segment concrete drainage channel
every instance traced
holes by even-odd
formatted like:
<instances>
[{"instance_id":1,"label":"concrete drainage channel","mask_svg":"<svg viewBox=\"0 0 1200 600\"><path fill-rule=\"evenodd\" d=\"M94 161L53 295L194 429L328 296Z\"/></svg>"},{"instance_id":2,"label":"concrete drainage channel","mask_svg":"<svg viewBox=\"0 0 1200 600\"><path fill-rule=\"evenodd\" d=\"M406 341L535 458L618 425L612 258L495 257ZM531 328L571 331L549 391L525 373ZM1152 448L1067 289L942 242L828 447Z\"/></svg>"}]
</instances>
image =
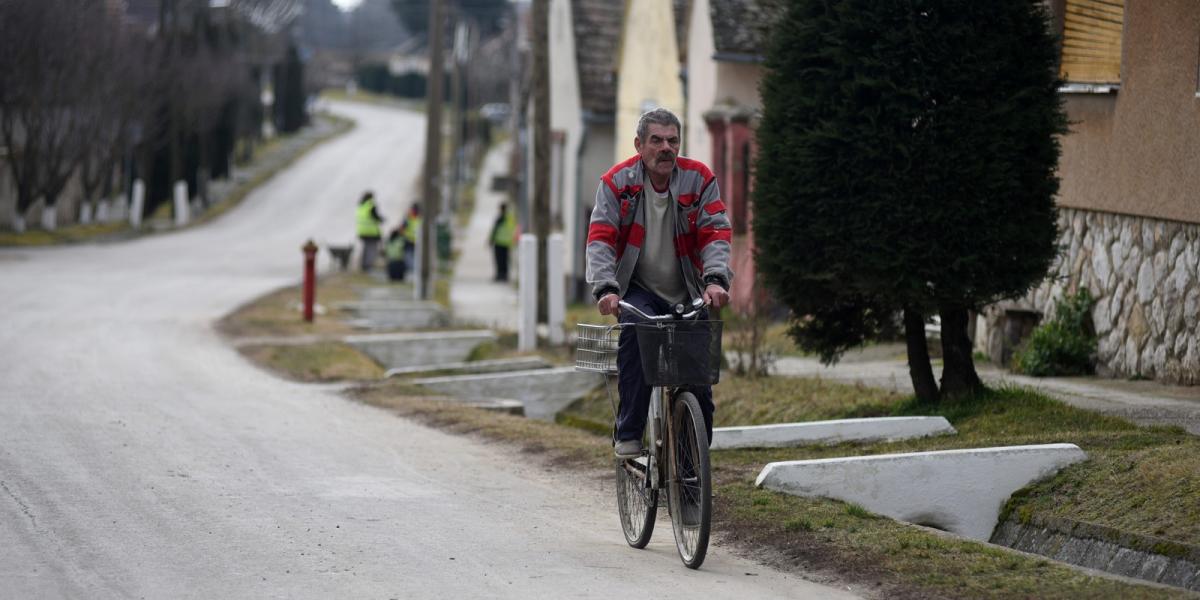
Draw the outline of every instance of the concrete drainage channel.
<instances>
[{"instance_id":1,"label":"concrete drainage channel","mask_svg":"<svg viewBox=\"0 0 1200 600\"><path fill-rule=\"evenodd\" d=\"M870 511L902 521L928 526L966 537L1040 555L1069 564L1200 592L1200 548L1063 519L1023 523L1013 520L998 522L1002 506L1015 491L1052 475L1064 467L1086 459L1086 454L1074 444L1035 445L779 462L765 465L756 482L758 486L788 494L831 498L854 503ZM871 443L957 433L943 417L885 417L714 429L713 450L847 443Z\"/></svg>"},{"instance_id":2,"label":"concrete drainage channel","mask_svg":"<svg viewBox=\"0 0 1200 600\"><path fill-rule=\"evenodd\" d=\"M784 493L839 499L889 517L1044 556L1070 564L1200 592L1200 549L1161 540L1136 538L1116 532L1100 532L1085 524L997 522L1003 503L1016 491L1086 457L1084 452L1072 443L943 451L779 462L765 465L755 484ZM343 340L388 368L387 377L433 376L412 378L412 383L449 395L456 403L552 421L556 414L604 382L600 375L575 371L574 367L554 367L538 357L466 361L476 346L497 339L489 329L368 334L348 337ZM957 433L943 417L887 417L714 429L713 450L890 441ZM388 290L365 291L360 302L342 305L356 315L355 324L365 330L443 328L450 320L439 305L408 300Z\"/></svg>"},{"instance_id":3,"label":"concrete drainage channel","mask_svg":"<svg viewBox=\"0 0 1200 600\"><path fill-rule=\"evenodd\" d=\"M386 377L414 377L412 383L446 395L460 403L535 418L550 420L561 410L604 382L599 375L575 372L571 367L555 368L539 356L477 361L467 361L476 346L497 340L496 334L489 330L439 330L374 333L344 337L344 342L369 356L387 370ZM360 290L360 301L340 304L340 308L354 315L351 324L369 331L404 329L427 329L445 327L450 321L444 309L435 303L411 301L411 292L403 288L377 287Z\"/></svg>"},{"instance_id":4,"label":"concrete drainage channel","mask_svg":"<svg viewBox=\"0 0 1200 600\"><path fill-rule=\"evenodd\" d=\"M1044 556L1067 563L1143 580L1200 592L1200 548L1147 536L1136 536L1108 528L1061 519L1036 520L1025 524L1012 519L1000 524L989 541L996 544Z\"/></svg>"}]
</instances>

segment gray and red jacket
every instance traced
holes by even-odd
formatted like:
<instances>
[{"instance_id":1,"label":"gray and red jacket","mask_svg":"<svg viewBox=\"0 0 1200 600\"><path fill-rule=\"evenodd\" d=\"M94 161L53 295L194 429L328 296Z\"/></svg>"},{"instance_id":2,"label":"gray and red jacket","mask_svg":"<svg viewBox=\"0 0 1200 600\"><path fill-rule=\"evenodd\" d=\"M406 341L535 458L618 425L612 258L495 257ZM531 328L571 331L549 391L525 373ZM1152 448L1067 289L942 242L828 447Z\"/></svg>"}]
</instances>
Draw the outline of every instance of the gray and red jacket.
<instances>
[{"instance_id":1,"label":"gray and red jacket","mask_svg":"<svg viewBox=\"0 0 1200 600\"><path fill-rule=\"evenodd\" d=\"M644 166L639 156L635 155L611 168L601 179L590 221L586 251L586 278L596 299L611 291L623 296L628 289L645 237L645 214L641 207L643 199ZM700 298L706 284L715 283L728 290L733 274L729 267L731 252L731 228L715 177L702 162L678 156L669 184L671 197L676 199L675 247L688 292L693 299Z\"/></svg>"}]
</instances>

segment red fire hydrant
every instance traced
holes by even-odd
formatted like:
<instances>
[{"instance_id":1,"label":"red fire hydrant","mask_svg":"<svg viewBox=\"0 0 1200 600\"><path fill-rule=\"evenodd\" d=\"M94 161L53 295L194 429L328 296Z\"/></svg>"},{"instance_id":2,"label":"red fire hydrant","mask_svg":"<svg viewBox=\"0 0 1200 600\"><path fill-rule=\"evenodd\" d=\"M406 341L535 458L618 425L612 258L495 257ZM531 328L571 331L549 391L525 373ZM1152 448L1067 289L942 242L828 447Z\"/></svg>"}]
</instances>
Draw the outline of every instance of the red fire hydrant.
<instances>
[{"instance_id":1,"label":"red fire hydrant","mask_svg":"<svg viewBox=\"0 0 1200 600\"><path fill-rule=\"evenodd\" d=\"M315 262L318 246L310 239L302 248L304 255L303 307L303 317L306 322L312 322L314 317L315 283Z\"/></svg>"}]
</instances>

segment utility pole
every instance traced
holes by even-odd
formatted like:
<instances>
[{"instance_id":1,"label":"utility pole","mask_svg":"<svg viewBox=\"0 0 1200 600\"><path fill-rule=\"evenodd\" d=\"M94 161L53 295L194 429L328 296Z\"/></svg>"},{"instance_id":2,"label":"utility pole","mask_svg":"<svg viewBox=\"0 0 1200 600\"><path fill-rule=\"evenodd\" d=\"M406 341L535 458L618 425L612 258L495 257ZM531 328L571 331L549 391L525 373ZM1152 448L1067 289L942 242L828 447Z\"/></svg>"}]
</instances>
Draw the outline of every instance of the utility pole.
<instances>
[{"instance_id":1,"label":"utility pole","mask_svg":"<svg viewBox=\"0 0 1200 600\"><path fill-rule=\"evenodd\" d=\"M461 186L463 179L464 162L463 129L465 100L464 95L465 84L464 75L467 56L466 39L467 27L461 12L456 15L456 20L452 45L452 55L453 67L451 83L451 94L453 110L452 122L453 126L452 141L452 169L450 177L450 211L456 211L459 204Z\"/></svg>"},{"instance_id":2,"label":"utility pole","mask_svg":"<svg viewBox=\"0 0 1200 600\"><path fill-rule=\"evenodd\" d=\"M548 0L533 0L532 7L533 87L534 105L533 143L534 147L532 220L534 232L537 237L538 274L537 311L538 322L548 319L547 288L547 267L546 244L550 227L549 179L551 170L550 141L550 105L548 43Z\"/></svg>"},{"instance_id":3,"label":"utility pole","mask_svg":"<svg viewBox=\"0 0 1200 600\"><path fill-rule=\"evenodd\" d=\"M442 0L430 0L429 35L429 67L427 81L427 125L423 185L421 246L420 250L421 260L420 271L422 299L427 300L431 298L437 259L437 221L440 204L441 188L440 184L442 84L443 80L443 33Z\"/></svg>"}]
</instances>

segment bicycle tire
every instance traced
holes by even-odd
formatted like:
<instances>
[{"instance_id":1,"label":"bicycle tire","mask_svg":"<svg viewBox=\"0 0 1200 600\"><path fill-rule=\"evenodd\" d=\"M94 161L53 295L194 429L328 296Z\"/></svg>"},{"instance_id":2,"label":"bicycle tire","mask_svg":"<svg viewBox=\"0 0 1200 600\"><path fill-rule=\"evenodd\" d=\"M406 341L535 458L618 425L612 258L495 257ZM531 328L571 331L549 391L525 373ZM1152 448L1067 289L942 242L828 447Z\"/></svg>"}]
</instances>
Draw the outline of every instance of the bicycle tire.
<instances>
[{"instance_id":1,"label":"bicycle tire","mask_svg":"<svg viewBox=\"0 0 1200 600\"><path fill-rule=\"evenodd\" d=\"M668 499L677 550L685 566L691 569L698 569L705 559L709 541L712 509L711 478L708 441L704 420L696 397L691 392L681 392L676 398L672 412L671 450L673 454L672 469L679 471L670 473L668 488Z\"/></svg>"},{"instance_id":2,"label":"bicycle tire","mask_svg":"<svg viewBox=\"0 0 1200 600\"><path fill-rule=\"evenodd\" d=\"M645 483L647 460L643 457L639 459L616 459L616 484L618 511L623 533L628 544L632 547L638 549L644 548L650 540L654 528L658 504L658 494L656 490L647 489ZM631 473L630 469L640 469L641 476Z\"/></svg>"}]
</instances>

